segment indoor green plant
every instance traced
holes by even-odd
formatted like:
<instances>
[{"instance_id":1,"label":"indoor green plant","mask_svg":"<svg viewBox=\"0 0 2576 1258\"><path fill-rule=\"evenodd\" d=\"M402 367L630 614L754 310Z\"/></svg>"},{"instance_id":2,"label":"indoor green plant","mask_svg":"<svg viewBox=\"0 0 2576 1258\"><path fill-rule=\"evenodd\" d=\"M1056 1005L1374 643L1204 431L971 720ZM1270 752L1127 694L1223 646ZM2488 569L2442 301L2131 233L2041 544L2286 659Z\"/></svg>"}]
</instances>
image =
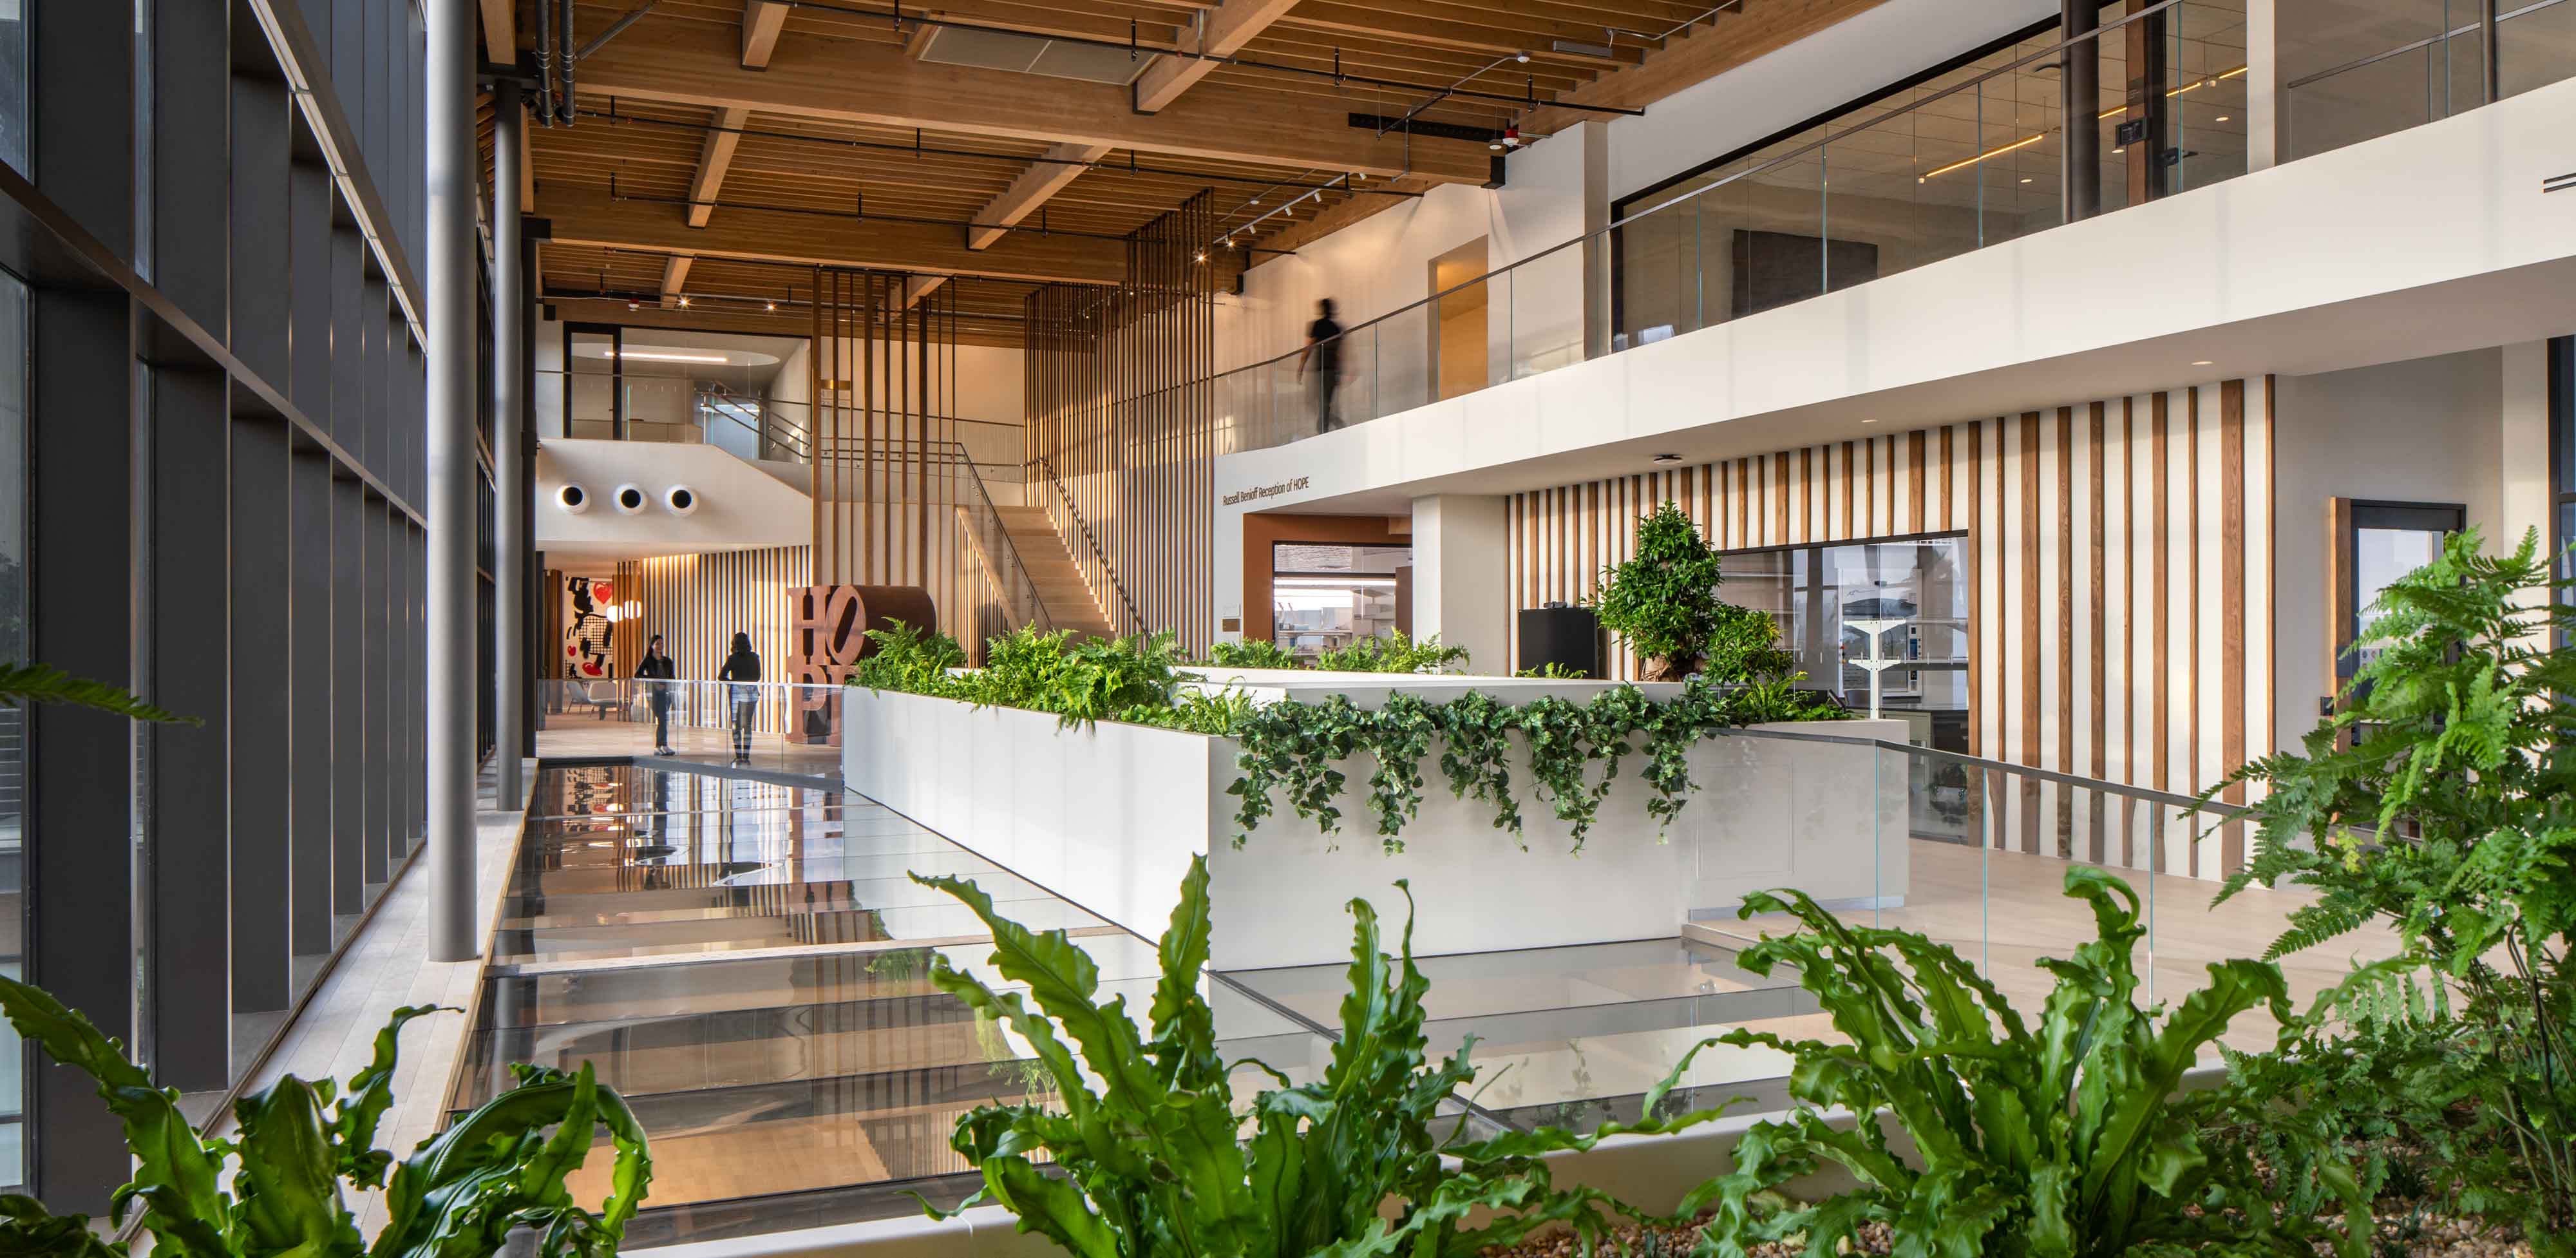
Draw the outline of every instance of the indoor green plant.
<instances>
[{"instance_id":1,"label":"indoor green plant","mask_svg":"<svg viewBox=\"0 0 2576 1258\"><path fill-rule=\"evenodd\" d=\"M1442 644L1437 632L1417 642L1401 630L1390 630L1383 634L1355 639L1345 647L1321 651L1316 666L1319 671L1374 673L1441 673L1464 670L1471 661L1467 648Z\"/></svg>"},{"instance_id":2,"label":"indoor green plant","mask_svg":"<svg viewBox=\"0 0 2576 1258\"><path fill-rule=\"evenodd\" d=\"M1201 990L1212 928L1204 857L1193 862L1160 949L1161 970L1141 1036L1123 997L1100 1003L1095 963L1060 930L1038 934L997 915L991 898L967 880L912 876L965 902L991 930L999 977L1026 990L999 990L937 958L931 981L984 1017L996 1018L1027 1045L1054 1094L1011 1105L985 1105L960 1118L950 1143L982 1173L983 1187L958 1210L989 1197L1072 1254L1100 1258L1200 1254L1263 1258L1356 1258L1404 1252L1424 1258L1465 1258L1554 1222L1572 1227L1589 1243L1625 1207L1590 1189L1556 1187L1542 1153L1585 1148L1616 1131L1676 1131L1715 1116L1706 1110L1582 1135L1548 1127L1476 1141L1440 1137L1432 1124L1452 1092L1475 1076L1465 1050L1433 1066L1426 1059L1426 979L1413 964L1408 921L1399 958L1382 954L1375 910L1356 899L1350 983L1330 1064L1319 1079L1298 1085L1259 1061L1230 1063L1222 1056L1214 1013ZM1261 1072L1278 1084L1244 1101L1232 1082L1238 1068ZM1651 1117L1681 1072L1678 1068L1646 1100Z\"/></svg>"},{"instance_id":3,"label":"indoor green plant","mask_svg":"<svg viewBox=\"0 0 2576 1258\"><path fill-rule=\"evenodd\" d=\"M2459 998L2443 1051L2463 1057L2470 1069L2452 1072L2472 1102L2458 1112L2478 1130L2448 1169L2462 1181L2464 1200L2492 1220L2516 1222L2542 1252L2569 1253L2576 1223L2576 976L2568 970L2576 933L2576 758L2565 745L2576 687L2576 607L2567 606L2534 531L2508 556L2483 555L2478 532L2450 536L2435 562L2387 586L2376 603L2361 661L2331 717L2305 737L2303 750L2256 759L2219 788L2259 783L2261 797L2222 816L2254 821L2253 860L2229 879L2221 901L2254 884L2292 883L2319 894L2293 911L2271 957L2312 947L2376 921L2390 925Z\"/></svg>"},{"instance_id":4,"label":"indoor green plant","mask_svg":"<svg viewBox=\"0 0 2576 1258\"><path fill-rule=\"evenodd\" d=\"M644 1134L618 1093L595 1082L589 1064L573 1075L538 1067L516 1066L519 1083L419 1145L400 1163L374 1145L378 1123L391 1104L398 1030L431 1007L400 1008L376 1037L373 1061L342 1088L289 1075L237 1102L238 1136L208 1139L181 1114L177 1091L156 1087L147 1072L126 1059L122 1045L36 987L0 978L0 1012L55 1059L95 1078L136 1159L135 1178L113 1195L111 1216L121 1221L137 1205L155 1258L478 1258L497 1253L512 1230L532 1232L540 1255L608 1258L645 1194L651 1170ZM0 1197L0 1248L14 1254L121 1258L127 1247L95 1237L83 1216L51 1214L32 1197ZM603 1126L616 1148L609 1198L596 1214L574 1201L564 1181L582 1166ZM345 1190L383 1190L388 1221L371 1245L361 1237ZM229 1192L220 1183L228 1163L233 1168Z\"/></svg>"},{"instance_id":5,"label":"indoor green plant","mask_svg":"<svg viewBox=\"0 0 2576 1258\"><path fill-rule=\"evenodd\" d=\"M1668 500L1639 521L1635 552L1629 560L1604 567L1595 603L1600 626L1615 633L1647 660L1646 680L1677 681L1697 671L1726 618L1726 606L1715 595L1722 578L1719 554L1676 504Z\"/></svg>"},{"instance_id":6,"label":"indoor green plant","mask_svg":"<svg viewBox=\"0 0 2576 1258\"><path fill-rule=\"evenodd\" d=\"M2287 1016L2286 986L2277 965L2240 959L2209 965L2210 982L2169 1015L2138 1007L2134 946L2145 934L2135 893L2108 870L2076 865L2065 872L2065 894L2089 903L2098 934L2066 959L2041 960L2057 981L2033 1028L1988 979L1950 948L1908 931L1848 925L1795 890L1747 897L1741 914L1788 912L1801 928L1747 948L1739 963L1757 976L1790 964L1845 1040L1831 1043L1739 1029L1713 1042L1773 1047L1795 1058L1789 1092L1801 1109L1748 1129L1734 1152L1735 1169L1702 1187L1684 1209L1715 1203L1709 1234L1717 1252L1735 1258L1755 1243L1803 1236L1810 1254L1830 1254L1868 1222L1888 1226L1898 1255L2112 1257L2142 1246L2312 1255L2311 1241L2331 1241L2355 1255L2366 1227L2338 1233L2297 1211L2276 1211L2258 1169L2238 1146L2206 1147L2199 1133L2238 1103L2225 1091L2178 1093L2183 1074L2237 1015L2260 1007ZM1840 1165L1859 1186L1813 1204L1765 1210L1761 1199L1829 1162ZM2349 1174L2332 1164L2319 1168L2348 1212L2364 1209ZM1834 1108L1888 1118L1839 1128L1824 1113ZM1891 1124L1911 1139L1912 1156L1900 1156L1888 1137Z\"/></svg>"}]
</instances>

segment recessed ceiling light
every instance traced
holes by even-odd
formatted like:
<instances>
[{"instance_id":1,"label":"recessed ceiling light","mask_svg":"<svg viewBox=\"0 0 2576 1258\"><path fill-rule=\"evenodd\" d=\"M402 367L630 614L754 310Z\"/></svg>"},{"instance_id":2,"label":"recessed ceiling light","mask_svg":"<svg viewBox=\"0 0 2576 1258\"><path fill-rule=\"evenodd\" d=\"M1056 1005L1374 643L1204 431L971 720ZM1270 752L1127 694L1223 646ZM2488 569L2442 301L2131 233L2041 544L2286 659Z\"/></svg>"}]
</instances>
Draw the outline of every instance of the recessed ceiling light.
<instances>
[{"instance_id":1,"label":"recessed ceiling light","mask_svg":"<svg viewBox=\"0 0 2576 1258\"><path fill-rule=\"evenodd\" d=\"M2191 365L2198 367L2202 367L2214 365L2214 360L2196 360Z\"/></svg>"},{"instance_id":2,"label":"recessed ceiling light","mask_svg":"<svg viewBox=\"0 0 2576 1258\"><path fill-rule=\"evenodd\" d=\"M2227 122L2231 120L2231 116L2225 115L2215 117L2214 121L2222 123Z\"/></svg>"},{"instance_id":3,"label":"recessed ceiling light","mask_svg":"<svg viewBox=\"0 0 2576 1258\"><path fill-rule=\"evenodd\" d=\"M678 296L677 305L682 308L687 308L690 304L690 299L687 295Z\"/></svg>"},{"instance_id":4,"label":"recessed ceiling light","mask_svg":"<svg viewBox=\"0 0 2576 1258\"><path fill-rule=\"evenodd\" d=\"M1677 464L1683 461L1682 455L1674 453L1659 453L1652 457L1651 462L1658 465L1666 465Z\"/></svg>"},{"instance_id":5,"label":"recessed ceiling light","mask_svg":"<svg viewBox=\"0 0 2576 1258\"><path fill-rule=\"evenodd\" d=\"M772 312L777 311L777 303L773 300L764 302L766 310Z\"/></svg>"},{"instance_id":6,"label":"recessed ceiling light","mask_svg":"<svg viewBox=\"0 0 2576 1258\"><path fill-rule=\"evenodd\" d=\"M2120 154L2125 153L2125 147L2119 147L2112 150L2113 154Z\"/></svg>"},{"instance_id":7,"label":"recessed ceiling light","mask_svg":"<svg viewBox=\"0 0 2576 1258\"><path fill-rule=\"evenodd\" d=\"M2033 182L2033 178L2029 177L2024 177L2019 182L2023 184L2028 184Z\"/></svg>"}]
</instances>

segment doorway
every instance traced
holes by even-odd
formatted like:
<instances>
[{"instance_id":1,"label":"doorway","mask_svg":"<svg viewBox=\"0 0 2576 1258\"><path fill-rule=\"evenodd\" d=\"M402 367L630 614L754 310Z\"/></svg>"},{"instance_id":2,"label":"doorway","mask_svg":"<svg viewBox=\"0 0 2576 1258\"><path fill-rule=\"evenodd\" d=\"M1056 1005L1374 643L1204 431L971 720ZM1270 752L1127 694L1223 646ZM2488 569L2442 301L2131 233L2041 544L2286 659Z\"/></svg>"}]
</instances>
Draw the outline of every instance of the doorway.
<instances>
[{"instance_id":1,"label":"doorway","mask_svg":"<svg viewBox=\"0 0 2576 1258\"><path fill-rule=\"evenodd\" d=\"M1443 295L1431 304L1430 358L1434 400L1443 400L1483 389L1489 381L1489 350L1487 317L1489 284L1469 282L1488 272L1486 237L1480 237L1434 257L1428 264L1430 292Z\"/></svg>"},{"instance_id":2,"label":"doorway","mask_svg":"<svg viewBox=\"0 0 2576 1258\"><path fill-rule=\"evenodd\" d=\"M2466 507L2461 504L2406 503L2338 498L2331 500L2329 643L2329 709L2375 651L2369 646L2373 604L2390 584L2439 556L2445 537L2466 527ZM2351 730L2340 740L2349 746Z\"/></svg>"}]
</instances>

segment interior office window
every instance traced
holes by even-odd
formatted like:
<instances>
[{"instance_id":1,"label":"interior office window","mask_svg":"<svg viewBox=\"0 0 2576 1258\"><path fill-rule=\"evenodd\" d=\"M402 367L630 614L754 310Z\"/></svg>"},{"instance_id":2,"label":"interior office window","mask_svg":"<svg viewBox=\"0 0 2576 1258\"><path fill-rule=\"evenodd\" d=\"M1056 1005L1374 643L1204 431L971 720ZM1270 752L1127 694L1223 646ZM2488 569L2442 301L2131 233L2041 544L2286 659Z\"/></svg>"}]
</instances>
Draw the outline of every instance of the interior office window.
<instances>
[{"instance_id":1,"label":"interior office window","mask_svg":"<svg viewBox=\"0 0 2576 1258\"><path fill-rule=\"evenodd\" d=\"M1274 624L1273 640L1307 664L1313 664L1323 651L1342 648L1358 639L1379 636L1410 622L1406 600L1411 561L1410 546L1280 542L1273 545L1272 597Z\"/></svg>"},{"instance_id":2,"label":"interior office window","mask_svg":"<svg viewBox=\"0 0 2576 1258\"><path fill-rule=\"evenodd\" d=\"M0 271L0 659L27 659L26 484L26 402L28 331L28 290L16 277ZM23 978L26 935L25 892L29 839L23 827L27 724L16 705L0 705L0 975ZM24 1191L26 1156L23 1104L27 1066L22 1039L0 1034L0 1191Z\"/></svg>"},{"instance_id":3,"label":"interior office window","mask_svg":"<svg viewBox=\"0 0 2576 1258\"><path fill-rule=\"evenodd\" d=\"M1781 625L1781 640L1807 675L1806 687L1831 692L1849 708L1866 712L1872 694L1873 637L1878 661L1897 661L1876 673L1881 712L1910 723L1916 741L1945 750L1967 751L1968 694L1966 674L1971 644L1970 608L1961 534L1921 538L1730 553L1723 560L1722 600L1770 613Z\"/></svg>"}]
</instances>

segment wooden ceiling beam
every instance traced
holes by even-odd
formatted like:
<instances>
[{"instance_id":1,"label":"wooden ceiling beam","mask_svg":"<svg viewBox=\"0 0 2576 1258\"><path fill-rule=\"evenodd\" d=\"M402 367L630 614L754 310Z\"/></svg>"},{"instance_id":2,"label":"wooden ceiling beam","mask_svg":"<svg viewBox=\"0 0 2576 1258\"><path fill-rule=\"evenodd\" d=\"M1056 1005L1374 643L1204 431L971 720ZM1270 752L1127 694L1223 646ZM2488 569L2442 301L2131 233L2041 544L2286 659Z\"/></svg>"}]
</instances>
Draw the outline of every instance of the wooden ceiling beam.
<instances>
[{"instance_id":1,"label":"wooden ceiling beam","mask_svg":"<svg viewBox=\"0 0 2576 1258\"><path fill-rule=\"evenodd\" d=\"M1886 2L1882 0L1746 0L1743 5L1675 37L1636 66L1601 78L1564 96L1569 101L1600 106L1640 108L1754 60ZM1525 132L1544 135L1572 125L1589 116L1577 111L1542 106L1520 125Z\"/></svg>"},{"instance_id":2,"label":"wooden ceiling beam","mask_svg":"<svg viewBox=\"0 0 2576 1258\"><path fill-rule=\"evenodd\" d=\"M867 124L1122 148L1383 176L1416 173L1449 182L1484 183L1489 153L1479 144L1394 135L1382 137L1349 125L1349 106L1247 87L1206 83L1158 115L1136 114L1127 87L912 61L899 46L847 41L803 41L783 48L764 72L743 71L723 28L649 18L583 62L581 87L588 94L718 108L726 106Z\"/></svg>"},{"instance_id":3,"label":"wooden ceiling beam","mask_svg":"<svg viewBox=\"0 0 2576 1258\"><path fill-rule=\"evenodd\" d=\"M767 67L773 55L791 6L771 0L745 0L738 57L738 64L742 69L759 70Z\"/></svg>"},{"instance_id":4,"label":"wooden ceiling beam","mask_svg":"<svg viewBox=\"0 0 2576 1258\"><path fill-rule=\"evenodd\" d=\"M966 237L968 249L984 250L1003 238L1007 231L1084 173L1086 166L1073 164L1097 161L1110 150L1104 145L1057 144L1047 151L1044 159L1032 165L972 217L977 223L998 225L969 227Z\"/></svg>"},{"instance_id":5,"label":"wooden ceiling beam","mask_svg":"<svg viewBox=\"0 0 2576 1258\"><path fill-rule=\"evenodd\" d=\"M1299 0L1226 0L1212 12L1203 11L1196 38L1183 37L1192 50L1214 56L1232 56L1284 14ZM1201 57L1165 56L1157 57L1134 84L1134 110L1151 115L1167 107L1208 74L1218 63Z\"/></svg>"},{"instance_id":6,"label":"wooden ceiling beam","mask_svg":"<svg viewBox=\"0 0 2576 1258\"><path fill-rule=\"evenodd\" d=\"M661 281L661 306L665 308L678 308L694 258L688 255L675 254L666 258Z\"/></svg>"},{"instance_id":7,"label":"wooden ceiling beam","mask_svg":"<svg viewBox=\"0 0 2576 1258\"><path fill-rule=\"evenodd\" d=\"M515 0L479 0L480 23L488 61L506 65L515 63L518 58L515 29Z\"/></svg>"},{"instance_id":8,"label":"wooden ceiling beam","mask_svg":"<svg viewBox=\"0 0 2576 1258\"><path fill-rule=\"evenodd\" d=\"M748 120L749 112L736 106L717 109L713 122L716 129L705 134L696 170L689 186L690 205L686 208L687 226L701 229L707 225L723 183L732 164L741 139L740 130Z\"/></svg>"},{"instance_id":9,"label":"wooden ceiling beam","mask_svg":"<svg viewBox=\"0 0 2576 1258\"><path fill-rule=\"evenodd\" d=\"M569 188L550 195L548 215L557 244L802 265L834 265L1044 281L1109 284L1125 278L1125 248L1118 241L1017 232L988 250L968 250L957 227L729 207L725 222L692 230L664 203L615 200L595 189Z\"/></svg>"}]
</instances>

